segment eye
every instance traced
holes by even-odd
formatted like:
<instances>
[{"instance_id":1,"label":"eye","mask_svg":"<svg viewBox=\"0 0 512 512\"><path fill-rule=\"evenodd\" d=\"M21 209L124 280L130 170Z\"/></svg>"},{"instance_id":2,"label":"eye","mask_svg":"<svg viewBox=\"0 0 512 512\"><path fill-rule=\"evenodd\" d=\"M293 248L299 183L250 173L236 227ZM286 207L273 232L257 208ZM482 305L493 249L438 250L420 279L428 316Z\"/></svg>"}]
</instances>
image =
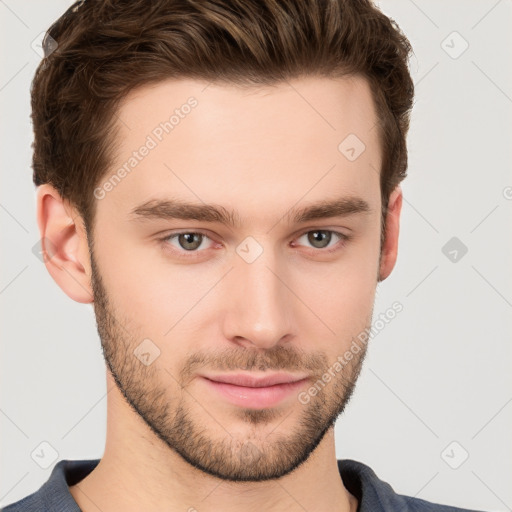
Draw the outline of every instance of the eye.
<instances>
[{"instance_id":1,"label":"eye","mask_svg":"<svg viewBox=\"0 0 512 512\"><path fill-rule=\"evenodd\" d=\"M205 234L198 232L182 232L169 235L161 239L163 242L168 243L173 246L179 250L184 250L188 252L196 252L202 246L204 241L209 238Z\"/></svg>"},{"instance_id":2,"label":"eye","mask_svg":"<svg viewBox=\"0 0 512 512\"><path fill-rule=\"evenodd\" d=\"M330 230L312 230L305 233L299 237L299 241L305 237L307 241L313 248L323 250L327 249L326 252L330 252L333 248L335 251L336 241L347 241L349 237L348 236L338 232ZM332 245L331 242L335 242Z\"/></svg>"},{"instance_id":3,"label":"eye","mask_svg":"<svg viewBox=\"0 0 512 512\"><path fill-rule=\"evenodd\" d=\"M185 257L186 253L197 254L209 248L213 247L214 241L204 233L188 231L190 232L179 232L168 235L160 239L165 245L170 246L172 251L179 256ZM311 248L319 250L317 252L328 253L340 249L344 242L348 241L350 237L337 231L321 229L306 231L298 239L299 245L309 245ZM307 239L302 244L300 242L303 238ZM207 244L208 239L211 243Z\"/></svg>"}]
</instances>

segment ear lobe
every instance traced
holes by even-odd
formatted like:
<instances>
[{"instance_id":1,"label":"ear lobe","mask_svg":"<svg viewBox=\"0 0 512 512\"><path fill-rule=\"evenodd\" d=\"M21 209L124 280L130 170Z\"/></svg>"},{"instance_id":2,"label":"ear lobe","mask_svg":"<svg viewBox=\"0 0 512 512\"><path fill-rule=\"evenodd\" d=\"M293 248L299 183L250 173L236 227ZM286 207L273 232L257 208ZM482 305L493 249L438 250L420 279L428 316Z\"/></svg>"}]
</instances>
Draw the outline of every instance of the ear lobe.
<instances>
[{"instance_id":1,"label":"ear lobe","mask_svg":"<svg viewBox=\"0 0 512 512\"><path fill-rule=\"evenodd\" d=\"M81 217L69 203L69 201L63 200L57 190L49 184L43 184L37 188L37 218L41 240L41 249L47 270L60 288L72 299L81 303L93 303L93 296L90 277L91 273L89 253L86 234Z\"/></svg>"},{"instance_id":2,"label":"ear lobe","mask_svg":"<svg viewBox=\"0 0 512 512\"><path fill-rule=\"evenodd\" d=\"M379 272L379 281L382 281L390 275L395 265L398 251L398 244L400 221L400 216L403 196L401 188L398 184L390 195L386 212L386 218L385 237L381 253Z\"/></svg>"}]
</instances>

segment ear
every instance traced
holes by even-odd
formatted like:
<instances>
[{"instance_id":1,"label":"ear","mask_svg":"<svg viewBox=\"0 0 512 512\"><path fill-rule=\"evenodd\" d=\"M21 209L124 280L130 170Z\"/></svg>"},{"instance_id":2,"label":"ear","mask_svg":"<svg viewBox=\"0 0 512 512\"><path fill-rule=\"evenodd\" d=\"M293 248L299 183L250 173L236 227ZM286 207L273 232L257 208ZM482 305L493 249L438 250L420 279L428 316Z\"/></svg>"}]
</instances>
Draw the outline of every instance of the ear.
<instances>
[{"instance_id":1,"label":"ear","mask_svg":"<svg viewBox=\"0 0 512 512\"><path fill-rule=\"evenodd\" d=\"M41 240L41 250L47 270L60 288L72 299L81 303L93 303L93 296L90 277L91 273L90 258L86 231L81 217L76 209L72 207L69 201L63 199L55 188L47 183L38 187L36 195L37 201L37 219Z\"/></svg>"},{"instance_id":2,"label":"ear","mask_svg":"<svg viewBox=\"0 0 512 512\"><path fill-rule=\"evenodd\" d=\"M390 195L386 211L385 232L385 236L381 253L379 273L379 281L386 279L391 273L395 265L397 257L400 220L400 215L403 197L401 188L398 184Z\"/></svg>"}]
</instances>

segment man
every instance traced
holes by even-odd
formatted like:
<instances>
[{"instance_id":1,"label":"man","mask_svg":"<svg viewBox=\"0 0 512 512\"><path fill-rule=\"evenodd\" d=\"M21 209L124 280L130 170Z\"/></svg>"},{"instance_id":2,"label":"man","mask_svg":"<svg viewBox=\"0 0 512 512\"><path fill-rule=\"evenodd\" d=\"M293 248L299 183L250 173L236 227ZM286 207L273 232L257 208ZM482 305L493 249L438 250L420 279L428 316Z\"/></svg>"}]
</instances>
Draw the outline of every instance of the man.
<instances>
[{"instance_id":1,"label":"man","mask_svg":"<svg viewBox=\"0 0 512 512\"><path fill-rule=\"evenodd\" d=\"M396 262L402 197L400 185L407 168L406 138L414 89L406 64L411 45L397 27L368 1L181 1L89 1L76 3L49 29L45 44L46 55L35 76L32 92L34 131L34 181L37 186L37 217L49 273L66 294L77 302L93 303L107 368L108 414L106 447L102 460L60 461L40 490L5 509L91 512L184 510L355 511L463 510L398 495L363 462L336 460L333 425L352 395L366 352L377 282L388 278Z\"/></svg>"}]
</instances>

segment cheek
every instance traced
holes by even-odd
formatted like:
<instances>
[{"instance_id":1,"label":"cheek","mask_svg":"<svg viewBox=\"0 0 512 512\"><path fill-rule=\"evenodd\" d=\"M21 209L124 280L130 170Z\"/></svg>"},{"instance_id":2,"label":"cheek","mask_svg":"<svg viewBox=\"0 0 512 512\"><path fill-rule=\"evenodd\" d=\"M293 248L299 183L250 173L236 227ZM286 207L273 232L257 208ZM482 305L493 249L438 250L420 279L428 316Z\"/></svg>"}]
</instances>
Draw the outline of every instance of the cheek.
<instances>
[{"instance_id":1,"label":"cheek","mask_svg":"<svg viewBox=\"0 0 512 512\"><path fill-rule=\"evenodd\" d=\"M375 299L375 293L377 282L378 260L378 246L373 240L361 238L358 242L353 244L339 260L325 264L303 264L294 274L293 281L296 292L315 314L307 315L308 323L313 323L324 332L335 339L348 341L367 327Z\"/></svg>"},{"instance_id":2,"label":"cheek","mask_svg":"<svg viewBox=\"0 0 512 512\"><path fill-rule=\"evenodd\" d=\"M346 274L341 272L337 274L331 272L331 277L326 281L326 285L312 284L310 280L301 287L303 291L297 294L303 297L304 302L316 315L308 315L309 323L314 323L326 333L331 335L338 340L349 338L367 327L367 322L372 310L375 294L375 280L369 281L364 274L361 279L355 272Z\"/></svg>"},{"instance_id":3,"label":"cheek","mask_svg":"<svg viewBox=\"0 0 512 512\"><path fill-rule=\"evenodd\" d=\"M146 319L144 323L171 323L177 316L181 316L213 286L216 277L206 265L193 265L175 264L157 240L135 242L127 237L118 236L117 238L105 236L97 245L102 249L98 257L101 261L100 270L107 290L115 303L123 312L136 318Z\"/></svg>"}]
</instances>

